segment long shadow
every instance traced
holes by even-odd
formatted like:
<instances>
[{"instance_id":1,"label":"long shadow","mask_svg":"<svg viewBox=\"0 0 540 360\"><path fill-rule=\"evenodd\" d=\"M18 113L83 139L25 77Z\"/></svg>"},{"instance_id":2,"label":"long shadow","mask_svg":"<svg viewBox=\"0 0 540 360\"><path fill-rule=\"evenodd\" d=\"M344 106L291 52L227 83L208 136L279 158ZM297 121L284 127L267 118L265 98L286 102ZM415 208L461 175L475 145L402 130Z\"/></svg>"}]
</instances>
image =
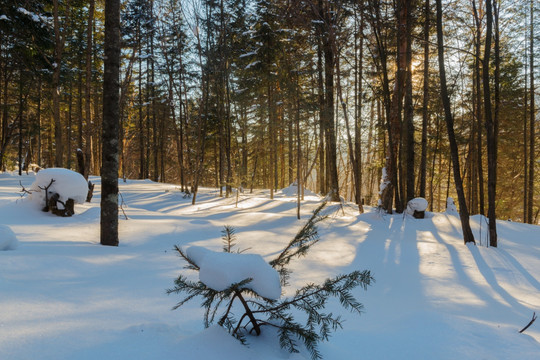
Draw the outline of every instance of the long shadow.
<instances>
[{"instance_id":1,"label":"long shadow","mask_svg":"<svg viewBox=\"0 0 540 360\"><path fill-rule=\"evenodd\" d=\"M460 284L467 287L471 292L479 297L489 307L495 304L504 308L510 307L521 312L529 312L530 310L520 303L510 294L503 288L499 284L493 272L481 255L479 250L475 245L470 245L471 253L475 262L476 267L487 283L499 296L507 302L507 305L493 298L493 296L471 279L464 270L467 265L460 260L456 249L441 238L437 231L432 232L434 237L438 242L446 247L449 252L453 266L458 277Z\"/></svg>"},{"instance_id":2,"label":"long shadow","mask_svg":"<svg viewBox=\"0 0 540 360\"><path fill-rule=\"evenodd\" d=\"M534 287L540 292L540 282L534 277L511 255L506 251L502 249L498 249L497 251L517 269L530 284Z\"/></svg>"}]
</instances>

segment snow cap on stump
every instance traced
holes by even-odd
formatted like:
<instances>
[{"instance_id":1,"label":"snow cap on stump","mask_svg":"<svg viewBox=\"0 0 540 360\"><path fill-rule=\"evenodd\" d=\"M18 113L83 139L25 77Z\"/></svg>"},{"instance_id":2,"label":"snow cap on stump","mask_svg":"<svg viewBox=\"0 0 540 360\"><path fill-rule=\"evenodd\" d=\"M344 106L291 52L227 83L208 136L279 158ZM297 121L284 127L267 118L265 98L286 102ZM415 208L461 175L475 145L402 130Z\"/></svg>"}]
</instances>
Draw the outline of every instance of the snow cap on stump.
<instances>
[{"instance_id":1,"label":"snow cap on stump","mask_svg":"<svg viewBox=\"0 0 540 360\"><path fill-rule=\"evenodd\" d=\"M51 184L51 180L55 180L48 189L49 194L54 193L58 193L60 201L65 202L70 198L74 200L75 203L84 203L88 193L88 183L84 177L81 174L68 169L60 168L48 168L40 171L36 174L36 178L29 190L35 194L40 192L41 197L45 198L45 191L43 189Z\"/></svg>"},{"instance_id":2,"label":"snow cap on stump","mask_svg":"<svg viewBox=\"0 0 540 360\"><path fill-rule=\"evenodd\" d=\"M425 212L428 206L428 201L423 198L419 197L417 198L412 199L407 203L407 207L406 211L408 215L413 215L415 211L418 212Z\"/></svg>"}]
</instances>

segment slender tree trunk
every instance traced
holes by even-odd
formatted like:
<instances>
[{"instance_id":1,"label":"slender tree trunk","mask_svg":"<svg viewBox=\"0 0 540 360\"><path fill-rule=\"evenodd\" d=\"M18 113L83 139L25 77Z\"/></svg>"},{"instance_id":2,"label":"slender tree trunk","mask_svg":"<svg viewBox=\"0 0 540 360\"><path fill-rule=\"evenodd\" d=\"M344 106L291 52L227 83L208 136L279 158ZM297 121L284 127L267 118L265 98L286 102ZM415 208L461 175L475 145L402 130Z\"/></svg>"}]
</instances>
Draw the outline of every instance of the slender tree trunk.
<instances>
[{"instance_id":1,"label":"slender tree trunk","mask_svg":"<svg viewBox=\"0 0 540 360\"><path fill-rule=\"evenodd\" d=\"M453 166L454 180L458 197L460 212L460 216L465 244L470 242L475 243L474 237L470 227L469 219L469 215L462 183L459 161L458 149L455 137L454 128L454 122L451 110L446 81L446 75L444 59L444 49L442 25L442 9L441 0L436 0L437 14L436 18L438 53L439 70L441 85L441 95L445 114L445 118L450 145L451 154Z\"/></svg>"},{"instance_id":2,"label":"slender tree trunk","mask_svg":"<svg viewBox=\"0 0 540 360\"><path fill-rule=\"evenodd\" d=\"M66 147L67 149L66 154L67 160L66 164L66 168L71 169L72 151L72 126L73 90L73 84L71 80L69 82L68 110L67 116L66 139Z\"/></svg>"},{"instance_id":3,"label":"slender tree trunk","mask_svg":"<svg viewBox=\"0 0 540 360\"><path fill-rule=\"evenodd\" d=\"M535 126L535 95L534 72L534 21L533 17L534 7L534 0L530 0L530 35L529 39L530 45L530 57L529 62L530 72L530 83L529 88L530 96L530 108L529 119L530 123L529 136L529 167L528 190L527 201L528 199L527 212L528 217L527 221L530 225L533 221L534 185L536 156L535 155L535 141L536 137Z\"/></svg>"},{"instance_id":4,"label":"slender tree trunk","mask_svg":"<svg viewBox=\"0 0 540 360\"><path fill-rule=\"evenodd\" d=\"M355 36L355 108L355 141L354 148L356 168L355 171L355 192L357 205L360 213L364 212L362 194L363 181L362 172L362 146L361 141L362 137L361 133L362 125L362 111L363 99L362 95L363 91L363 75L364 37L363 33L364 29L364 16L361 12L359 28ZM359 39L359 44L356 43Z\"/></svg>"},{"instance_id":5,"label":"slender tree trunk","mask_svg":"<svg viewBox=\"0 0 540 360\"><path fill-rule=\"evenodd\" d=\"M18 99L19 107L17 116L18 120L17 125L18 123L18 175L20 176L22 175L23 165L23 117L24 108L23 93L23 71L22 68L19 72L19 90Z\"/></svg>"},{"instance_id":6,"label":"slender tree trunk","mask_svg":"<svg viewBox=\"0 0 540 360\"><path fill-rule=\"evenodd\" d=\"M317 73L318 95L319 117L319 166L318 173L319 193L325 195L328 190L326 184L327 184L326 177L326 154L325 139L326 127L324 113L325 106L323 72L323 60L321 35L318 36L317 55Z\"/></svg>"},{"instance_id":7,"label":"slender tree trunk","mask_svg":"<svg viewBox=\"0 0 540 360\"><path fill-rule=\"evenodd\" d=\"M119 242L118 235L118 148L119 122L119 97L120 43L120 0L105 0L105 44L103 98L102 152L102 164L101 175L102 179L101 216L101 233L100 237L102 245L117 246Z\"/></svg>"},{"instance_id":8,"label":"slender tree trunk","mask_svg":"<svg viewBox=\"0 0 540 360\"><path fill-rule=\"evenodd\" d=\"M477 121L476 133L477 137L475 146L477 158L478 183L478 191L479 199L478 201L480 214L484 215L485 211L484 207L485 203L484 194L484 180L483 163L482 128L482 96L480 62L481 64L481 36L482 32L481 25L481 17L478 13L478 10L482 10L476 8L476 1L473 0L472 4L476 27L475 54L475 73L476 85L475 89L476 103L476 123Z\"/></svg>"},{"instance_id":9,"label":"slender tree trunk","mask_svg":"<svg viewBox=\"0 0 540 360\"><path fill-rule=\"evenodd\" d=\"M37 128L38 134L37 132L38 139L37 143L38 147L37 152L38 150L37 164L42 167L42 133L41 126L42 128L41 119L41 114L42 82L42 78L41 74L39 75L38 76L38 89L37 108L36 112L37 122L38 130ZM0 166L0 170L1 172L1 168Z\"/></svg>"},{"instance_id":10,"label":"slender tree trunk","mask_svg":"<svg viewBox=\"0 0 540 360\"><path fill-rule=\"evenodd\" d=\"M493 19L492 6L491 0L486 0L486 34L483 64L483 79L485 125L487 132L488 168L488 204L489 232L490 246L497 247L496 216L495 212L496 182L496 148L494 136L494 127L491 100L490 77L490 61Z\"/></svg>"},{"instance_id":11,"label":"slender tree trunk","mask_svg":"<svg viewBox=\"0 0 540 360\"><path fill-rule=\"evenodd\" d=\"M58 0L53 0L53 18L55 43L54 52L54 66L51 85L52 85L53 116L54 122L55 155L55 167L63 167L63 155L64 151L63 146L62 131L60 109L60 78L62 55L64 48L64 38L62 34L59 16L59 5Z\"/></svg>"},{"instance_id":12,"label":"slender tree trunk","mask_svg":"<svg viewBox=\"0 0 540 360\"><path fill-rule=\"evenodd\" d=\"M82 146L82 138L79 146L84 152L85 156L85 166L83 175L87 180L90 172L92 153L91 142L91 130L92 126L91 109L91 94L92 72L93 37L93 31L95 0L90 0L89 5L87 29L86 63L85 86L85 112L86 128L84 132L86 134L84 151ZM82 128L78 131L82 134Z\"/></svg>"},{"instance_id":13,"label":"slender tree trunk","mask_svg":"<svg viewBox=\"0 0 540 360\"><path fill-rule=\"evenodd\" d=\"M429 118L428 105L429 107L429 42L430 20L430 0L425 0L425 7L424 38L424 50L423 73L423 92L422 115L422 124L421 147L420 174L420 179L419 196L425 198L426 194L427 159L427 133Z\"/></svg>"},{"instance_id":14,"label":"slender tree trunk","mask_svg":"<svg viewBox=\"0 0 540 360\"><path fill-rule=\"evenodd\" d=\"M525 66L524 106L523 119L523 175L523 218L522 222L527 224L528 220L528 160L528 100L528 85L527 81L528 79L526 74L527 72L527 66Z\"/></svg>"},{"instance_id":15,"label":"slender tree trunk","mask_svg":"<svg viewBox=\"0 0 540 360\"><path fill-rule=\"evenodd\" d=\"M144 180L145 176L145 157L144 134L144 127L143 108L142 75L142 58L143 57L139 56L138 67L139 72L138 75L138 127L139 149L139 178ZM142 37L140 20L138 18L136 31L137 37L137 49L139 54L142 54L141 37Z\"/></svg>"},{"instance_id":16,"label":"slender tree trunk","mask_svg":"<svg viewBox=\"0 0 540 360\"><path fill-rule=\"evenodd\" d=\"M413 119L414 115L412 86L412 41L413 13L415 10L415 6L413 1L407 1L406 28L406 40L407 44L406 49L406 62L407 70L405 83L404 114L406 130L405 143L405 162L404 167L406 170L406 197L403 199L405 204L415 197L414 191L415 175L415 169L414 126Z\"/></svg>"}]
</instances>

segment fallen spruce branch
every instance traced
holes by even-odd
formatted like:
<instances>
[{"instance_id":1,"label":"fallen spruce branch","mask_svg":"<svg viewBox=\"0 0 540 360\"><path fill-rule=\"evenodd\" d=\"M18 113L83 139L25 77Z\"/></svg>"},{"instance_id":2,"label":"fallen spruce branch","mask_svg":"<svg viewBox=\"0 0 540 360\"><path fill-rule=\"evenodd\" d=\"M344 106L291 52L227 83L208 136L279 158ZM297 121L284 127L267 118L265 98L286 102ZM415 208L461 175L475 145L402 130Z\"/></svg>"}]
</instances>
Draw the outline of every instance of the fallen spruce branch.
<instances>
[{"instance_id":1,"label":"fallen spruce branch","mask_svg":"<svg viewBox=\"0 0 540 360\"><path fill-rule=\"evenodd\" d=\"M523 333L526 330L534 323L537 318L536 314L535 313L534 311L533 314L531 321L524 327L524 328L519 331L519 333Z\"/></svg>"}]
</instances>

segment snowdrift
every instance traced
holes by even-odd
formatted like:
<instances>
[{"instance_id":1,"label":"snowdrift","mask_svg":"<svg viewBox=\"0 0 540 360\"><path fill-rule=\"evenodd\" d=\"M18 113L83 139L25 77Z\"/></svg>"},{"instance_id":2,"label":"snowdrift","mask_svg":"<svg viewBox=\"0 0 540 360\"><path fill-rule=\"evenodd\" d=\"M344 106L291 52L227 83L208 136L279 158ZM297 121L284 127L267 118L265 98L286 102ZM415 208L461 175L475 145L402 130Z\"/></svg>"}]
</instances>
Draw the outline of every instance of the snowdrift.
<instances>
[{"instance_id":1,"label":"snowdrift","mask_svg":"<svg viewBox=\"0 0 540 360\"><path fill-rule=\"evenodd\" d=\"M195 301L176 311L170 311L179 299L164 293L183 270L181 261L171 250L176 244L183 247L200 246L217 253L222 249L220 233L224 225L234 225L238 235L238 247L269 260L288 243L321 200L314 194L301 203L302 220L296 220L295 196L283 191L272 201L267 193L243 194L237 208L234 199L218 198L214 190L202 189L195 207L170 185L139 181L119 183L129 220L120 221L120 246L115 248L99 246L99 178L90 179L97 184L93 202L79 205L81 211L69 218L51 217L19 201L19 179L26 188L36 180L35 176L0 175L0 224L11 229L20 244L16 251L0 251L0 359L20 360L115 359L235 359L309 359L308 351L290 355L280 349L276 333L268 329L259 337L248 337L249 347L243 346L215 325L205 330L202 321L204 313ZM505 221L498 221L499 249L486 248L486 221L480 216L471 217L471 222L478 246L463 246L458 217L448 213L431 213L421 220L401 215L384 215L366 206L366 213L359 215L355 207L331 205L326 210L331 216L319 226L320 240L305 258L293 264L290 288L358 269L370 269L377 282L366 291L358 290L357 299L366 306L361 317L342 312L347 321L320 349L325 359L538 359L540 352L540 323L536 322L523 335L517 332L529 322L534 311L540 312L540 227ZM337 303L328 307L327 312L341 312Z\"/></svg>"}]
</instances>

